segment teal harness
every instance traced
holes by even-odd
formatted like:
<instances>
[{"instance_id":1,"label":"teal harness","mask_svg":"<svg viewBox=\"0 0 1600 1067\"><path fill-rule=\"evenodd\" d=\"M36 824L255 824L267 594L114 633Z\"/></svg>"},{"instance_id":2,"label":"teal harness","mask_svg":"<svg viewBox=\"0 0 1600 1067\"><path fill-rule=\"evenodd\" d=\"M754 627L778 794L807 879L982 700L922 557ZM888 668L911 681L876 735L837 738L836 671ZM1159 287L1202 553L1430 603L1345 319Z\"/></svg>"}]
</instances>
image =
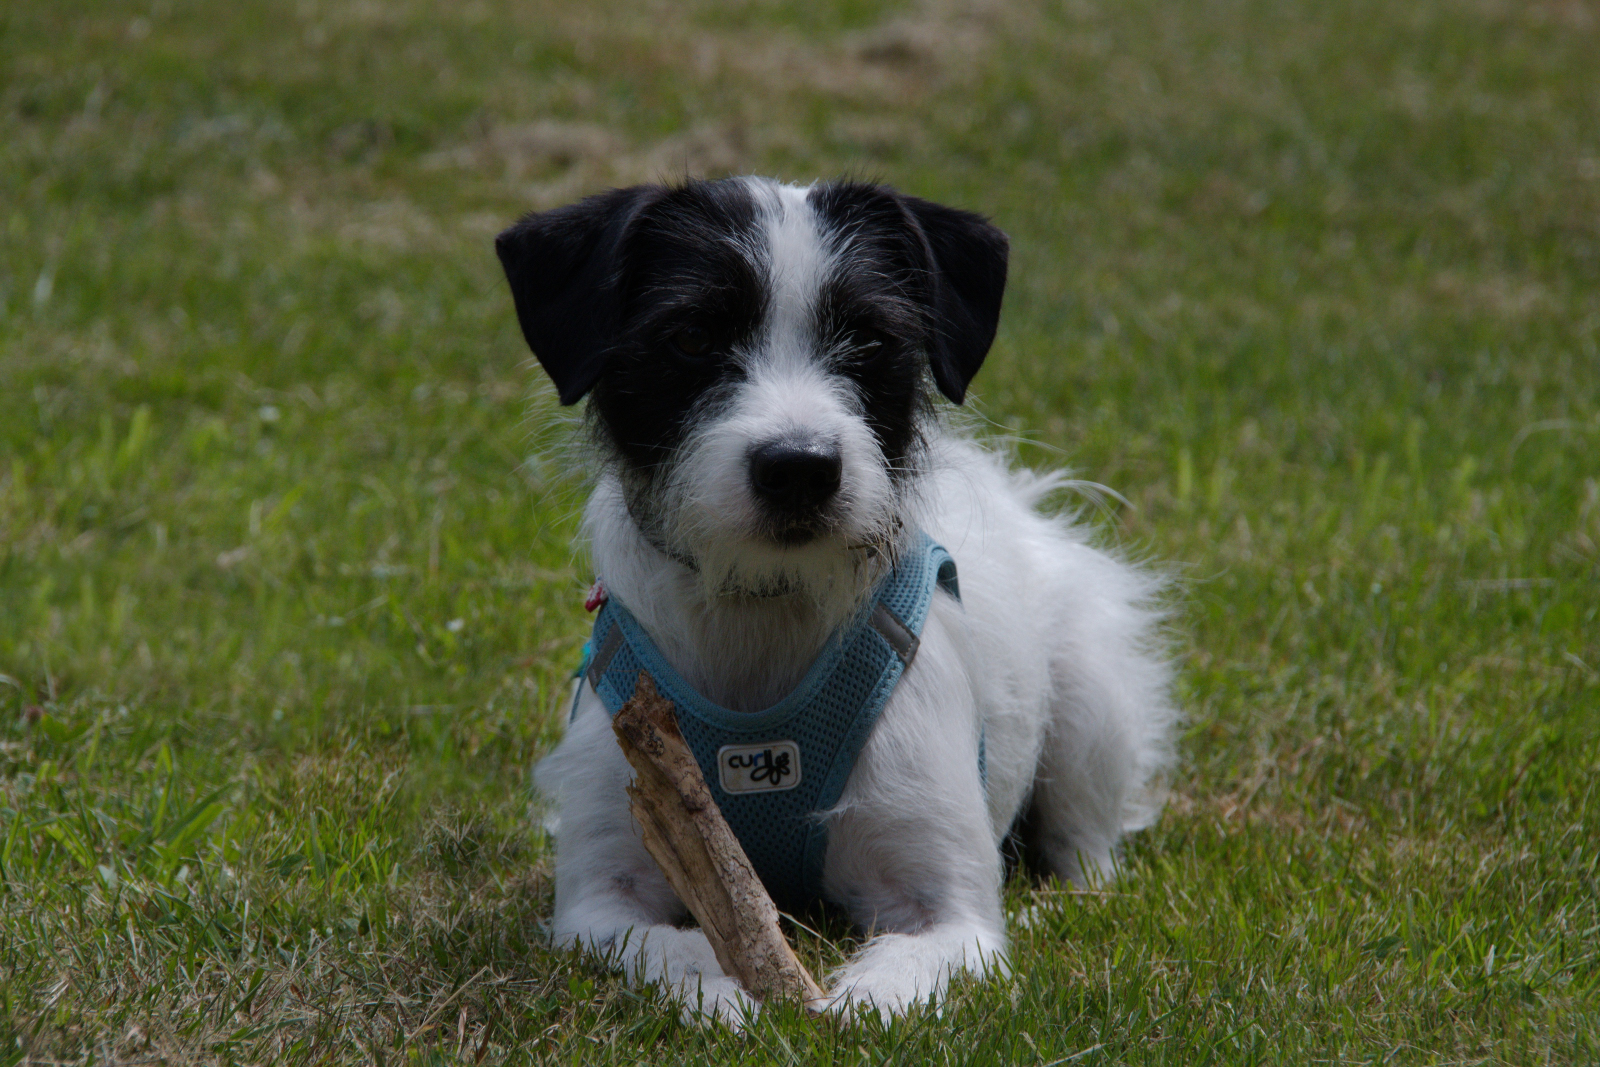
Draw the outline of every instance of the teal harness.
<instances>
[{"instance_id":1,"label":"teal harness","mask_svg":"<svg viewBox=\"0 0 1600 1067\"><path fill-rule=\"evenodd\" d=\"M914 659L936 587L960 601L955 562L944 548L919 531L856 619L833 634L798 687L776 705L755 713L735 712L712 703L687 684L666 661L630 612L614 595L601 606L580 670L613 716L633 694L640 670L648 671L660 692L674 703L680 730L699 763L713 797L778 907L793 912L821 897L821 876L827 841L826 824L815 816L836 804L860 751L901 675ZM979 744L980 775L984 769L984 750Z\"/></svg>"}]
</instances>

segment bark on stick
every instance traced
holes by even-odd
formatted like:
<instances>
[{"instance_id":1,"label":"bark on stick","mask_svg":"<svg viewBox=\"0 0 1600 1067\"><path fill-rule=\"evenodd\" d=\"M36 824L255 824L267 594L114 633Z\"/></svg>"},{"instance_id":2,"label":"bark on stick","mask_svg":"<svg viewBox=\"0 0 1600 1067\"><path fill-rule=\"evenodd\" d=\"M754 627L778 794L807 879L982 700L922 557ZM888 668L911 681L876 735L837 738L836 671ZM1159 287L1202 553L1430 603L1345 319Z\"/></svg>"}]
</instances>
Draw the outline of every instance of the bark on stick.
<instances>
[{"instance_id":1,"label":"bark on stick","mask_svg":"<svg viewBox=\"0 0 1600 1067\"><path fill-rule=\"evenodd\" d=\"M823 992L792 951L779 926L777 910L712 797L696 761L679 731L672 702L658 693L648 673L641 670L635 693L614 716L613 728L637 779L628 789L631 811L641 828L643 841L678 895L698 921L725 972L733 976L757 999L798 998L808 1004L822 999Z\"/></svg>"}]
</instances>

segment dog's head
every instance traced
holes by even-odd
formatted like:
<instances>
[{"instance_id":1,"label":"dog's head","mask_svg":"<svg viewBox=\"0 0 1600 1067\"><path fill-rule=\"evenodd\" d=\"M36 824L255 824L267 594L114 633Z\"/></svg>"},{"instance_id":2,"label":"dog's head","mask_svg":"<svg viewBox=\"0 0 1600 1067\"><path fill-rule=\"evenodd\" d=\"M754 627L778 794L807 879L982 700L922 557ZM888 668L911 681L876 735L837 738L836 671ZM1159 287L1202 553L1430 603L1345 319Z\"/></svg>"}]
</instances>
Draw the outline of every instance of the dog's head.
<instances>
[{"instance_id":1,"label":"dog's head","mask_svg":"<svg viewBox=\"0 0 1600 1067\"><path fill-rule=\"evenodd\" d=\"M628 511L644 536L664 552L700 570L713 592L770 595L839 583L896 543L904 487L917 469L924 421L931 411L929 382L958 404L994 339L1006 276L1008 240L983 218L867 184L841 181L802 188L748 178L614 190L556 210L528 215L496 241L526 340L567 405L589 395L595 429L614 463Z\"/></svg>"}]
</instances>

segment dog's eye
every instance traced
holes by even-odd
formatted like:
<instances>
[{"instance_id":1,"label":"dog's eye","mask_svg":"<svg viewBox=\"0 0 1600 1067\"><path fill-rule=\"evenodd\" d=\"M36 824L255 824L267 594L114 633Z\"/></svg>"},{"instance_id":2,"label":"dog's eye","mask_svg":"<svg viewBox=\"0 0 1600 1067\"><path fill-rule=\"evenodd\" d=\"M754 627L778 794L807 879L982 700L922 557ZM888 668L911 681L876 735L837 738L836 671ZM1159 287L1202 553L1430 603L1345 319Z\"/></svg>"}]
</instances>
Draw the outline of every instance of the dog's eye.
<instances>
[{"instance_id":1,"label":"dog's eye","mask_svg":"<svg viewBox=\"0 0 1600 1067\"><path fill-rule=\"evenodd\" d=\"M851 334L850 343L852 350L860 356L871 358L884 353L889 348L889 338L877 329L865 328L856 330Z\"/></svg>"},{"instance_id":2,"label":"dog's eye","mask_svg":"<svg viewBox=\"0 0 1600 1067\"><path fill-rule=\"evenodd\" d=\"M711 352L713 345L713 339L709 330L700 325L688 325L677 330L671 337L671 344L678 353L689 358L702 358Z\"/></svg>"}]
</instances>

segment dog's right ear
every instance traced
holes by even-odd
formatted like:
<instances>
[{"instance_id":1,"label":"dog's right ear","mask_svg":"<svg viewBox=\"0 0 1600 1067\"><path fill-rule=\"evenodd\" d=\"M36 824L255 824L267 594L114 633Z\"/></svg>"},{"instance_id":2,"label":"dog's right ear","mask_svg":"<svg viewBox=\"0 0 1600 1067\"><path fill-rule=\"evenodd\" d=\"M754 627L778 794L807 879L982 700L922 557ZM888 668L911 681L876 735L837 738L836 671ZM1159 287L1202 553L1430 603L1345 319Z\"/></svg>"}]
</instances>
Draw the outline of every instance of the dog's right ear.
<instances>
[{"instance_id":1,"label":"dog's right ear","mask_svg":"<svg viewBox=\"0 0 1600 1067\"><path fill-rule=\"evenodd\" d=\"M519 322L528 345L557 388L562 405L571 405L583 397L598 379L619 332L621 312L618 292L621 250L630 224L640 211L666 192L661 186L643 185L601 193L561 208L527 215L496 237L496 250L509 283Z\"/></svg>"}]
</instances>

